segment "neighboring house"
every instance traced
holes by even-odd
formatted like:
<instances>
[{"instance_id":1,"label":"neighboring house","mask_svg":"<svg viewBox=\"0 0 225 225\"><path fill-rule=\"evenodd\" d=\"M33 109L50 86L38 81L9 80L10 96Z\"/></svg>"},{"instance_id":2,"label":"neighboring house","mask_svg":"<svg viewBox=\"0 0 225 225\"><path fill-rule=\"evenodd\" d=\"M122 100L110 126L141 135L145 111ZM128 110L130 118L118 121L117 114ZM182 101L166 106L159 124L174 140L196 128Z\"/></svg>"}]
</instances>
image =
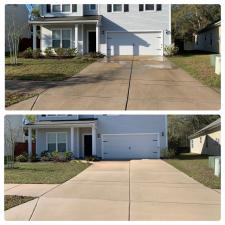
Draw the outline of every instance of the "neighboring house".
<instances>
[{"instance_id":1,"label":"neighboring house","mask_svg":"<svg viewBox=\"0 0 225 225\"><path fill-rule=\"evenodd\" d=\"M29 18L29 12L25 4L8 4L6 5L5 6L5 52L9 52L10 49L9 48L8 38L9 28L10 27L14 24L15 26L18 30L21 29L23 30L21 37L22 38L30 38L31 35L30 32L28 20Z\"/></svg>"},{"instance_id":2,"label":"neighboring house","mask_svg":"<svg viewBox=\"0 0 225 225\"><path fill-rule=\"evenodd\" d=\"M39 156L42 151L72 151L75 158L83 158L87 156L97 156L103 159L124 159L147 158L160 158L160 152L167 147L167 117L160 115L78 115L40 115L36 117L38 122L27 124L24 126L28 131L29 137L28 139L29 153L32 153L32 130L35 130L36 136L36 152Z\"/></svg>"},{"instance_id":3,"label":"neighboring house","mask_svg":"<svg viewBox=\"0 0 225 225\"><path fill-rule=\"evenodd\" d=\"M219 156L221 155L221 143L220 145L221 139L221 119L218 119L189 137L190 141L190 150L192 153L203 154Z\"/></svg>"},{"instance_id":4,"label":"neighboring house","mask_svg":"<svg viewBox=\"0 0 225 225\"><path fill-rule=\"evenodd\" d=\"M92 52L100 52L108 56L121 55L163 55L163 49L165 45L171 44L171 5L167 4L93 4L49 4L45 5L41 5L41 17L30 21L33 26L33 48L36 49L36 32L37 26L40 26L41 34L41 50L44 51L47 47L58 48L77 48L81 54Z\"/></svg>"},{"instance_id":5,"label":"neighboring house","mask_svg":"<svg viewBox=\"0 0 225 225\"><path fill-rule=\"evenodd\" d=\"M14 150L15 144L18 142L24 142L25 140L25 138L23 130L23 124L24 116L20 115L6 115L4 119L5 127L4 132L5 148L5 155L12 155Z\"/></svg>"},{"instance_id":6,"label":"neighboring house","mask_svg":"<svg viewBox=\"0 0 225 225\"><path fill-rule=\"evenodd\" d=\"M197 33L195 36L195 49L198 50L211 52L216 53L220 53L221 49L220 47L221 37L221 21L217 21L209 25L197 32Z\"/></svg>"}]
</instances>

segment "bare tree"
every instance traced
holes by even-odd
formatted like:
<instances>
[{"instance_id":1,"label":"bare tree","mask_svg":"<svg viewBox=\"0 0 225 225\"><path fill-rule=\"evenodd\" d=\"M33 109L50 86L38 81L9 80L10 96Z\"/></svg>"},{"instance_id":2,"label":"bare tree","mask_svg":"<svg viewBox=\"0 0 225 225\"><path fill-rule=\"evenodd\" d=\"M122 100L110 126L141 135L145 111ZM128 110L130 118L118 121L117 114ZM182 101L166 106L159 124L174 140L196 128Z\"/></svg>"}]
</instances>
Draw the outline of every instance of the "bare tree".
<instances>
[{"instance_id":1,"label":"bare tree","mask_svg":"<svg viewBox=\"0 0 225 225\"><path fill-rule=\"evenodd\" d=\"M28 29L28 25L25 25L21 26L17 25L16 21L15 21L14 17L9 17L11 18L7 18L8 22L8 28L7 26L8 31L7 38L8 38L8 42L10 54L10 63L16 65L17 65L18 61L18 57L19 45L20 39L21 39L23 34L26 29Z\"/></svg>"},{"instance_id":2,"label":"bare tree","mask_svg":"<svg viewBox=\"0 0 225 225\"><path fill-rule=\"evenodd\" d=\"M14 152L17 139L18 141L19 134L18 130L14 128L13 127L11 123L10 119L7 118L7 115L5 118L5 149L6 165L9 167L13 168L14 166Z\"/></svg>"}]
</instances>

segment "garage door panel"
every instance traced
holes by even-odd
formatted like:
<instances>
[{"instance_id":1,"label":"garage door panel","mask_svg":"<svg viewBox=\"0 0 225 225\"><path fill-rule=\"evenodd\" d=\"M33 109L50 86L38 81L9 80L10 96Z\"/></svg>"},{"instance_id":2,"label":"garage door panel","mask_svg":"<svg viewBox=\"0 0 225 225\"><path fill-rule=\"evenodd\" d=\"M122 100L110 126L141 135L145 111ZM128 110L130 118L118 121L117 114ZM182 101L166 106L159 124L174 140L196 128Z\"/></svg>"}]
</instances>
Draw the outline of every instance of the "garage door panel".
<instances>
[{"instance_id":1,"label":"garage door panel","mask_svg":"<svg viewBox=\"0 0 225 225\"><path fill-rule=\"evenodd\" d=\"M107 48L108 54L109 56L122 55L161 55L162 53L162 36L161 32L109 32L107 36Z\"/></svg>"},{"instance_id":2,"label":"garage door panel","mask_svg":"<svg viewBox=\"0 0 225 225\"><path fill-rule=\"evenodd\" d=\"M117 134L119 135L103 135L103 150L103 158L106 159L125 159L146 158L159 158L159 155L158 138L157 134L133 134L123 135Z\"/></svg>"}]
</instances>

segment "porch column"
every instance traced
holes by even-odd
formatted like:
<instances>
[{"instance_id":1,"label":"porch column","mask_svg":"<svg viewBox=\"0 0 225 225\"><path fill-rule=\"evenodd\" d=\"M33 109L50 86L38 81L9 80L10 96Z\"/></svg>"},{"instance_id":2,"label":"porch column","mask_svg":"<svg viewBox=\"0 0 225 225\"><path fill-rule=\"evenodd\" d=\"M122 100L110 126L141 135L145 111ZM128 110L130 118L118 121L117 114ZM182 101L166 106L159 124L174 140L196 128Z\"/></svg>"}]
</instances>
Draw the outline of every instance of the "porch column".
<instances>
[{"instance_id":1,"label":"porch column","mask_svg":"<svg viewBox=\"0 0 225 225\"><path fill-rule=\"evenodd\" d=\"M84 33L83 35L84 30L84 26L82 23L81 28L81 32L80 30L81 34L81 49L80 49L82 56L84 53L84 39L83 41L84 37Z\"/></svg>"},{"instance_id":2,"label":"porch column","mask_svg":"<svg viewBox=\"0 0 225 225\"><path fill-rule=\"evenodd\" d=\"M71 127L71 152L75 153L74 152L74 127Z\"/></svg>"},{"instance_id":3,"label":"porch column","mask_svg":"<svg viewBox=\"0 0 225 225\"><path fill-rule=\"evenodd\" d=\"M78 24L75 24L75 49L76 47L78 51Z\"/></svg>"},{"instance_id":4,"label":"porch column","mask_svg":"<svg viewBox=\"0 0 225 225\"><path fill-rule=\"evenodd\" d=\"M37 33L37 25L33 25L33 49L35 50L37 47L36 39Z\"/></svg>"},{"instance_id":5,"label":"porch column","mask_svg":"<svg viewBox=\"0 0 225 225\"><path fill-rule=\"evenodd\" d=\"M99 42L100 38L100 28L98 22L96 25L96 52L99 52L100 51L99 46L99 44L100 40Z\"/></svg>"},{"instance_id":6,"label":"porch column","mask_svg":"<svg viewBox=\"0 0 225 225\"><path fill-rule=\"evenodd\" d=\"M30 126L28 129L28 155L31 156L32 154L32 129Z\"/></svg>"},{"instance_id":7,"label":"porch column","mask_svg":"<svg viewBox=\"0 0 225 225\"><path fill-rule=\"evenodd\" d=\"M92 127L92 155L95 156L96 156L96 128L94 124Z\"/></svg>"}]
</instances>

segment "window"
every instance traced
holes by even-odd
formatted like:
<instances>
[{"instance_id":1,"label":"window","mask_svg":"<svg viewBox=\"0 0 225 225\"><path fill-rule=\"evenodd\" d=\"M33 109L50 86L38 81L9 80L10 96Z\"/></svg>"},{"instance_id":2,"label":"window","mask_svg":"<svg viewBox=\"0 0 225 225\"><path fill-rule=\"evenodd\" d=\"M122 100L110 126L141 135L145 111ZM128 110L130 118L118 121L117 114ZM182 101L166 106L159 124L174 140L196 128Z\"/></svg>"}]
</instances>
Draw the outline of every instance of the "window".
<instances>
[{"instance_id":1,"label":"window","mask_svg":"<svg viewBox=\"0 0 225 225\"><path fill-rule=\"evenodd\" d=\"M96 9L96 4L90 4L89 7L90 12L91 11L95 11Z\"/></svg>"},{"instance_id":2,"label":"window","mask_svg":"<svg viewBox=\"0 0 225 225\"><path fill-rule=\"evenodd\" d=\"M51 6L52 5L48 4L46 6L46 11L47 13L51 13Z\"/></svg>"},{"instance_id":3,"label":"window","mask_svg":"<svg viewBox=\"0 0 225 225\"><path fill-rule=\"evenodd\" d=\"M156 4L139 4L139 11L157 11L155 10L160 11L162 10L162 5L160 4L154 5Z\"/></svg>"},{"instance_id":4,"label":"window","mask_svg":"<svg viewBox=\"0 0 225 225\"><path fill-rule=\"evenodd\" d=\"M107 12L112 12L112 5L111 4L107 4Z\"/></svg>"},{"instance_id":5,"label":"window","mask_svg":"<svg viewBox=\"0 0 225 225\"><path fill-rule=\"evenodd\" d=\"M63 4L62 7L62 12L70 12L70 4Z\"/></svg>"},{"instance_id":6,"label":"window","mask_svg":"<svg viewBox=\"0 0 225 225\"><path fill-rule=\"evenodd\" d=\"M47 133L47 150L50 152L56 151L61 152L65 152L67 149L67 133L63 132L51 132Z\"/></svg>"},{"instance_id":7,"label":"window","mask_svg":"<svg viewBox=\"0 0 225 225\"><path fill-rule=\"evenodd\" d=\"M60 35L60 30L52 30L52 47L55 48L60 48L60 39L61 33Z\"/></svg>"},{"instance_id":8,"label":"window","mask_svg":"<svg viewBox=\"0 0 225 225\"><path fill-rule=\"evenodd\" d=\"M72 4L72 12L77 12L77 4Z\"/></svg>"},{"instance_id":9,"label":"window","mask_svg":"<svg viewBox=\"0 0 225 225\"><path fill-rule=\"evenodd\" d=\"M65 152L67 149L67 137L66 133L57 133L57 150L60 152Z\"/></svg>"},{"instance_id":10,"label":"window","mask_svg":"<svg viewBox=\"0 0 225 225\"><path fill-rule=\"evenodd\" d=\"M124 4L124 12L129 12L129 4Z\"/></svg>"},{"instance_id":11,"label":"window","mask_svg":"<svg viewBox=\"0 0 225 225\"><path fill-rule=\"evenodd\" d=\"M154 4L146 4L145 6L145 10L148 11L154 11Z\"/></svg>"},{"instance_id":12,"label":"window","mask_svg":"<svg viewBox=\"0 0 225 225\"><path fill-rule=\"evenodd\" d=\"M192 138L191 143L192 148L194 148L194 140Z\"/></svg>"},{"instance_id":13,"label":"window","mask_svg":"<svg viewBox=\"0 0 225 225\"><path fill-rule=\"evenodd\" d=\"M122 10L122 4L113 4L113 12L121 12Z\"/></svg>"},{"instance_id":14,"label":"window","mask_svg":"<svg viewBox=\"0 0 225 225\"><path fill-rule=\"evenodd\" d=\"M162 9L162 5L161 4L157 4L156 6L156 10L159 11L163 10Z\"/></svg>"},{"instance_id":15,"label":"window","mask_svg":"<svg viewBox=\"0 0 225 225\"><path fill-rule=\"evenodd\" d=\"M202 137L200 137L200 143L202 143Z\"/></svg>"},{"instance_id":16,"label":"window","mask_svg":"<svg viewBox=\"0 0 225 225\"><path fill-rule=\"evenodd\" d=\"M47 138L47 144L48 142L47 146L47 150L50 152L56 151L56 133L48 133Z\"/></svg>"},{"instance_id":17,"label":"window","mask_svg":"<svg viewBox=\"0 0 225 225\"><path fill-rule=\"evenodd\" d=\"M52 31L52 47L55 48L70 48L71 46L71 29L55 29L53 30Z\"/></svg>"},{"instance_id":18,"label":"window","mask_svg":"<svg viewBox=\"0 0 225 225\"><path fill-rule=\"evenodd\" d=\"M62 30L62 48L70 48L70 33L71 35L70 31L71 30Z\"/></svg>"},{"instance_id":19,"label":"window","mask_svg":"<svg viewBox=\"0 0 225 225\"><path fill-rule=\"evenodd\" d=\"M52 8L52 12L60 12L61 10L61 5L59 4L57 5L53 5Z\"/></svg>"},{"instance_id":20,"label":"window","mask_svg":"<svg viewBox=\"0 0 225 225\"><path fill-rule=\"evenodd\" d=\"M144 5L143 4L139 4L139 11L144 11Z\"/></svg>"}]
</instances>

